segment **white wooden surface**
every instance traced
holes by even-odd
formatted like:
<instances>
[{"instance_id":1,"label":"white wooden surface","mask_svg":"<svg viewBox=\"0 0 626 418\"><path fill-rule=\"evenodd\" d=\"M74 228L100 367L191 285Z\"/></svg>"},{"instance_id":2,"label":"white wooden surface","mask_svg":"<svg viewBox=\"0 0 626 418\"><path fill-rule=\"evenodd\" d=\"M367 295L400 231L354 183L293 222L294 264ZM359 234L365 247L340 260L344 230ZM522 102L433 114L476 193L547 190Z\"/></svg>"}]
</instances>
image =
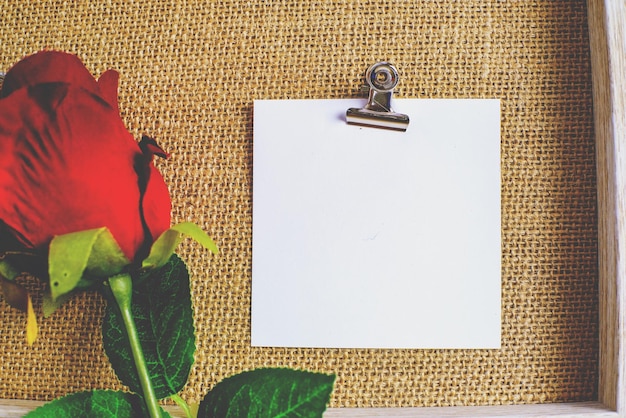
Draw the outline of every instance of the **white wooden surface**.
<instances>
[{"instance_id":1,"label":"white wooden surface","mask_svg":"<svg viewBox=\"0 0 626 418\"><path fill-rule=\"evenodd\" d=\"M626 0L588 0L588 12L591 46L597 152L600 274L600 328L599 393L598 402L476 407L409 408L340 408L330 409L323 415L327 418L350 417L362 418L369 417L555 417L564 418L603 417L626 418L626 167ZM0 418L20 417L43 403L35 401L0 400ZM167 408L174 416L183 417L175 407Z\"/></svg>"}]
</instances>

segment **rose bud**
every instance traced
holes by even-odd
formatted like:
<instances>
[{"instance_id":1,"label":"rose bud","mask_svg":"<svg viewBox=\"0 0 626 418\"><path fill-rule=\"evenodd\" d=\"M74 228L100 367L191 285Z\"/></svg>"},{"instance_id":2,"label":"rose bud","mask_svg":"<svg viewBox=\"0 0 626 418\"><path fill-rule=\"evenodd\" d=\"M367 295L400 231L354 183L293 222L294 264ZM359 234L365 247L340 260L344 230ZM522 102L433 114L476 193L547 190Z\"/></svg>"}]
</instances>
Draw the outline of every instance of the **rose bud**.
<instances>
[{"instance_id":1,"label":"rose bud","mask_svg":"<svg viewBox=\"0 0 626 418\"><path fill-rule=\"evenodd\" d=\"M25 58L12 67L6 75L0 94L0 253L20 247L45 252L53 237L74 232L104 227L109 230L128 260L137 264L147 255L152 242L170 227L171 202L166 184L152 162L153 155L166 155L154 141L145 137L139 144L126 129L119 114L117 94L118 72L107 70L97 82L76 56L54 51L43 51Z\"/></svg>"}]
</instances>

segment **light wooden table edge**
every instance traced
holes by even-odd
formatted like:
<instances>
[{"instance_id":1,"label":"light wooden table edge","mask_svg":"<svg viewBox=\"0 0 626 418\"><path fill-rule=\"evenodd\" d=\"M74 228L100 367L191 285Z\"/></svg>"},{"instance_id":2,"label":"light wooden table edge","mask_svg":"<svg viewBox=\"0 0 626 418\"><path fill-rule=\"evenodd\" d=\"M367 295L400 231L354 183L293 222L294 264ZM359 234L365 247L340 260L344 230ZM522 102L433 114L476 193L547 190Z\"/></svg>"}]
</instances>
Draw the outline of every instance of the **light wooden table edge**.
<instances>
[{"instance_id":1,"label":"light wooden table edge","mask_svg":"<svg viewBox=\"0 0 626 418\"><path fill-rule=\"evenodd\" d=\"M324 418L345 418L349 417L362 418L399 417L397 418L422 417L440 417L444 418L481 417L489 418L502 417L516 417L520 418L543 417L584 417L597 418L604 417L618 418L620 414L596 402L583 402L579 403L545 404L523 405L459 407L394 408L330 408L324 414ZM40 401L18 400L0 400L0 418L18 418L45 403ZM185 416L177 406L164 407L173 417L180 418Z\"/></svg>"},{"instance_id":2,"label":"light wooden table edge","mask_svg":"<svg viewBox=\"0 0 626 418\"><path fill-rule=\"evenodd\" d=\"M330 408L323 416L327 418L338 417L458 417L557 417L562 418L605 417L626 418L626 148L626 2L619 0L587 0L594 96L594 114L597 155L598 186L600 299L600 356L599 363L598 402L562 403L524 405L408 408ZM37 401L0 399L0 418L20 417L44 403ZM183 417L177 407L166 407L175 417Z\"/></svg>"}]
</instances>

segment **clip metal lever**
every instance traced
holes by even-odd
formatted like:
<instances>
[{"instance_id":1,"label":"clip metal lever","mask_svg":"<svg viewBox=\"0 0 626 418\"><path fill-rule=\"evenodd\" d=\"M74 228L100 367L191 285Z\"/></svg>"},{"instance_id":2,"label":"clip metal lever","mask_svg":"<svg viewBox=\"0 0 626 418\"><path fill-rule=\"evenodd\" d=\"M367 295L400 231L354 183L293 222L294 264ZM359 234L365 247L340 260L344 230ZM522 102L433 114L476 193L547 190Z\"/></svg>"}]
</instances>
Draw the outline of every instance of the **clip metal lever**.
<instances>
[{"instance_id":1,"label":"clip metal lever","mask_svg":"<svg viewBox=\"0 0 626 418\"><path fill-rule=\"evenodd\" d=\"M380 62L371 66L367 71L365 76L369 89L369 93L368 102L364 108L349 108L346 113L346 122L349 124L382 128L403 131L407 130L409 123L409 117L404 114L397 113L393 111L390 104L393 91L399 80L399 74L396 68L388 62Z\"/></svg>"}]
</instances>

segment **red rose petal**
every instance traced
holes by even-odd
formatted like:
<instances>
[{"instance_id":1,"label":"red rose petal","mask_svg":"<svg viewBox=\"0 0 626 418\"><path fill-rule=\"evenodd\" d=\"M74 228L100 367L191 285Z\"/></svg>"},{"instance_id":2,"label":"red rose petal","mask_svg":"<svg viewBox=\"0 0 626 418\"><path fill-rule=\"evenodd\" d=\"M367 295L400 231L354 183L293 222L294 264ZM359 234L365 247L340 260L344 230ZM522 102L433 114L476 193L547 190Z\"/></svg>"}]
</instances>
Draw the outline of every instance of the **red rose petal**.
<instances>
[{"instance_id":1,"label":"red rose petal","mask_svg":"<svg viewBox=\"0 0 626 418\"><path fill-rule=\"evenodd\" d=\"M46 95L56 101L59 94L50 94L49 89L20 89L0 102L0 219L19 234L25 245L36 247L47 244L52 236L82 230L107 226L129 259L133 259L144 238L139 205L140 197L133 162L140 150L136 142L124 128L117 112L82 89L60 84L58 89L67 89L67 95L53 107L51 103L46 103Z\"/></svg>"},{"instance_id":2,"label":"red rose petal","mask_svg":"<svg viewBox=\"0 0 626 418\"><path fill-rule=\"evenodd\" d=\"M152 236L152 240L156 240L161 234L170 228L171 220L171 201L168 188L161 175L154 165L150 164L150 176L142 201L142 208L146 224Z\"/></svg>"},{"instance_id":3,"label":"red rose petal","mask_svg":"<svg viewBox=\"0 0 626 418\"><path fill-rule=\"evenodd\" d=\"M94 78L85 67L77 56L62 52L54 51L43 51L27 57L15 64L7 73L4 80L0 97L5 97L17 90L23 87L33 86L38 84L54 82L66 82L93 92L98 93L98 86Z\"/></svg>"},{"instance_id":4,"label":"red rose petal","mask_svg":"<svg viewBox=\"0 0 626 418\"><path fill-rule=\"evenodd\" d=\"M108 227L127 257L131 260L165 230L169 229L171 205L169 193L163 179L152 163L152 153L163 153L156 143L142 150L126 129L119 115L117 100L118 73L114 71L106 71L97 83L75 55L51 51L45 51L26 58L14 66L7 75L0 96L0 226L6 225L3 231L12 231L15 238L27 247L40 248L48 244L53 236L93 228Z\"/></svg>"},{"instance_id":5,"label":"red rose petal","mask_svg":"<svg viewBox=\"0 0 626 418\"><path fill-rule=\"evenodd\" d=\"M119 75L116 71L112 70L108 70L102 74L98 80L98 85L102 96L115 110L115 111L119 113L118 104L118 85Z\"/></svg>"}]
</instances>

